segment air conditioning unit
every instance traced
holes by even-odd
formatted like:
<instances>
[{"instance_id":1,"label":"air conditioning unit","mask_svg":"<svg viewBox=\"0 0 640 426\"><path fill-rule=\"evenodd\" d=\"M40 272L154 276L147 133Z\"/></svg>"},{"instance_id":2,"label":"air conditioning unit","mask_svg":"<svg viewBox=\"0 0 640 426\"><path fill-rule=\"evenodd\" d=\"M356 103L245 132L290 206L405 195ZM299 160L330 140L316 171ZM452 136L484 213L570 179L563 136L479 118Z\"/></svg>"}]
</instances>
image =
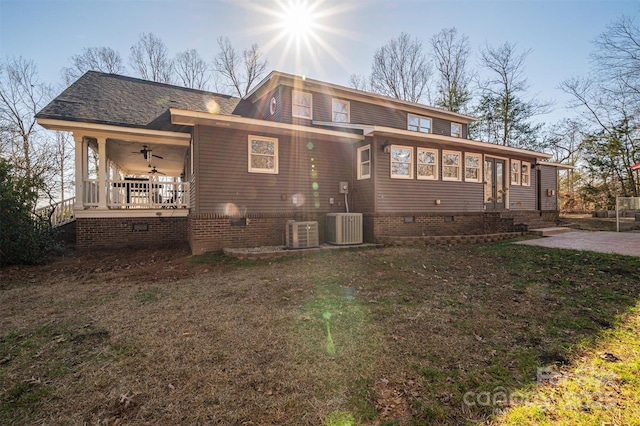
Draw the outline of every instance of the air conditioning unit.
<instances>
[{"instance_id":1,"label":"air conditioning unit","mask_svg":"<svg viewBox=\"0 0 640 426\"><path fill-rule=\"evenodd\" d=\"M298 249L315 247L319 247L318 226L318 222L312 221L299 222L291 220L287 222L286 233L286 247L292 249Z\"/></svg>"},{"instance_id":2,"label":"air conditioning unit","mask_svg":"<svg viewBox=\"0 0 640 426\"><path fill-rule=\"evenodd\" d=\"M362 244L363 240L363 221L361 213L327 213L327 224L326 228L327 232L327 243L338 245Z\"/></svg>"}]
</instances>

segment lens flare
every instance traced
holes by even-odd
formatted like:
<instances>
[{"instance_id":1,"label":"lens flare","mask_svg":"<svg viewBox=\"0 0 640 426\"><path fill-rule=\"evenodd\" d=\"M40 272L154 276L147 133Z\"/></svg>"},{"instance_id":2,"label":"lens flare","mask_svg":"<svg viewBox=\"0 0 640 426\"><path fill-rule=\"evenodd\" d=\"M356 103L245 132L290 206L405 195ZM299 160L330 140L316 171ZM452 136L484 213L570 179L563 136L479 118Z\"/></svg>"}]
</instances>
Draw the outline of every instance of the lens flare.
<instances>
[{"instance_id":1,"label":"lens flare","mask_svg":"<svg viewBox=\"0 0 640 426\"><path fill-rule=\"evenodd\" d=\"M356 64L351 63L350 59L340 53L336 47L346 40L358 40L362 36L349 27L346 18L348 12L361 8L365 4L363 0L357 0L330 5L324 0L276 0L267 6L265 1L249 0L242 3L249 13L263 15L261 18L264 23L253 28L255 34L272 34L268 42L260 47L272 58L276 58L275 69L285 70L294 67L293 73L301 75L304 80L311 69L321 78L325 78L323 66L329 60L335 61L346 71L353 70Z\"/></svg>"}]
</instances>

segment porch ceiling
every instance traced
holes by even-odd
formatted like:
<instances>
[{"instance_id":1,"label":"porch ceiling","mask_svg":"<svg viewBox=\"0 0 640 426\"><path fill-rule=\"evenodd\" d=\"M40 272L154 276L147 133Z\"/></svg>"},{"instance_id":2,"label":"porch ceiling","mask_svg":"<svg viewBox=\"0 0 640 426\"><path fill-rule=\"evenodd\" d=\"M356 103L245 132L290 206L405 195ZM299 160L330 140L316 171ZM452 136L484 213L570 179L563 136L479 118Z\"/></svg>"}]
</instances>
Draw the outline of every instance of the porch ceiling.
<instances>
[{"instance_id":1,"label":"porch ceiling","mask_svg":"<svg viewBox=\"0 0 640 426\"><path fill-rule=\"evenodd\" d=\"M183 172L184 161L188 147L164 144L143 143L113 139L108 139L106 146L106 151L107 157L119 165L121 169L127 173L139 175L149 174L151 168L149 165L155 166L158 171L169 176L178 176ZM145 145L154 154L163 158L152 157L150 164L147 159L146 161L141 151Z\"/></svg>"}]
</instances>

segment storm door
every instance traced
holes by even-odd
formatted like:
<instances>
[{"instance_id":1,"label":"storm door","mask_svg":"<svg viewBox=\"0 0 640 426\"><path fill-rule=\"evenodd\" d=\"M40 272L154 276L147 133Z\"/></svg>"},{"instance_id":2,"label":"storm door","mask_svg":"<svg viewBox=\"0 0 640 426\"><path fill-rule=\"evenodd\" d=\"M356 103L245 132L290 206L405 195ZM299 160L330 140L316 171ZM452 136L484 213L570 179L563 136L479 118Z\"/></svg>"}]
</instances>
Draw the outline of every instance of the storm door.
<instances>
[{"instance_id":1,"label":"storm door","mask_svg":"<svg viewBox=\"0 0 640 426\"><path fill-rule=\"evenodd\" d=\"M505 160L485 157L484 172L484 192L485 210L500 210L505 209L505 200L506 196L505 187L506 173L505 164Z\"/></svg>"}]
</instances>

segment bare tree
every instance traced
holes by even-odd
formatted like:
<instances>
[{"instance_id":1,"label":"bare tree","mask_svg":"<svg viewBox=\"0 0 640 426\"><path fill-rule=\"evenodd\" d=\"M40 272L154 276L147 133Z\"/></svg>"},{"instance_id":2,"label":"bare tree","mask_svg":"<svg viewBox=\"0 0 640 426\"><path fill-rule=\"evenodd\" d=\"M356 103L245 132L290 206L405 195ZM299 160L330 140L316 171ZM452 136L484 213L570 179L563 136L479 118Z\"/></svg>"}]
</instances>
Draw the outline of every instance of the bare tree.
<instances>
[{"instance_id":1,"label":"bare tree","mask_svg":"<svg viewBox=\"0 0 640 426\"><path fill-rule=\"evenodd\" d=\"M384 95L416 103L424 101L429 95L429 83L432 72L432 68L423 49L422 42L415 38L411 38L408 34L402 33L397 39L393 39L375 52L372 67L370 84L372 91Z\"/></svg>"},{"instance_id":2,"label":"bare tree","mask_svg":"<svg viewBox=\"0 0 640 426\"><path fill-rule=\"evenodd\" d=\"M631 91L635 96L635 101L640 103L640 29L631 17L623 16L612 24L608 26L606 31L597 38L594 42L596 50L592 56L595 70L601 81L605 82L615 80L623 84L616 84L626 92Z\"/></svg>"},{"instance_id":3,"label":"bare tree","mask_svg":"<svg viewBox=\"0 0 640 426\"><path fill-rule=\"evenodd\" d=\"M183 86L196 89L205 90L207 89L210 78L210 69L207 63L203 60L195 49L191 49L177 54L174 61L175 71L179 79Z\"/></svg>"},{"instance_id":4,"label":"bare tree","mask_svg":"<svg viewBox=\"0 0 640 426\"><path fill-rule=\"evenodd\" d=\"M74 172L74 141L69 132L55 132L55 141L51 146L51 153L55 172L57 188L53 189L50 193L57 195L60 200L65 200L67 192L73 188Z\"/></svg>"},{"instance_id":5,"label":"bare tree","mask_svg":"<svg viewBox=\"0 0 640 426\"><path fill-rule=\"evenodd\" d=\"M130 63L135 73L140 77L147 80L164 83L171 83L173 79L174 66L172 61L168 55L168 50L163 41L152 33L143 33L137 43L130 48Z\"/></svg>"},{"instance_id":6,"label":"bare tree","mask_svg":"<svg viewBox=\"0 0 640 426\"><path fill-rule=\"evenodd\" d=\"M480 61L481 65L488 73L489 77L481 86L482 93L477 114L482 118L476 124L474 129L481 133L486 125L487 131L486 137L489 142L497 143L502 145L538 149L538 134L542 126L531 122L532 117L547 112L551 103L525 98L529 85L524 73L525 60L532 50L518 52L514 44L507 42L497 48L487 46L481 52Z\"/></svg>"},{"instance_id":7,"label":"bare tree","mask_svg":"<svg viewBox=\"0 0 640 426\"><path fill-rule=\"evenodd\" d=\"M0 64L0 125L2 141L0 155L10 160L19 174L28 180L42 179L50 170L50 156L47 151L47 141L44 136L38 134L39 128L36 124L35 115L51 97L51 88L39 80L36 67L33 61L19 58L8 58Z\"/></svg>"},{"instance_id":8,"label":"bare tree","mask_svg":"<svg viewBox=\"0 0 640 426\"><path fill-rule=\"evenodd\" d=\"M84 48L81 54L73 55L70 60L72 66L63 68L62 73L67 86L76 80L89 70L99 71L107 73L122 74L125 70L121 55L116 51L108 47L91 47L89 48Z\"/></svg>"},{"instance_id":9,"label":"bare tree","mask_svg":"<svg viewBox=\"0 0 640 426\"><path fill-rule=\"evenodd\" d=\"M569 107L579 112L588 125L584 125L585 140L583 148L589 174L593 179L592 188L605 195L611 205L616 195L638 196L638 185L630 167L640 160L640 121L638 117L638 107L636 93L626 90L628 80L624 78L607 81L591 78L574 77L563 81L560 87L574 98Z\"/></svg>"},{"instance_id":10,"label":"bare tree","mask_svg":"<svg viewBox=\"0 0 640 426\"><path fill-rule=\"evenodd\" d=\"M249 48L242 51L241 57L231 43L228 37L218 37L218 43L220 50L214 60L214 66L216 70L226 80L228 89L229 88L241 97L245 96L264 74L267 66L267 61L263 57L258 45L254 44Z\"/></svg>"},{"instance_id":11,"label":"bare tree","mask_svg":"<svg viewBox=\"0 0 640 426\"><path fill-rule=\"evenodd\" d=\"M465 111L473 95L470 88L471 75L467 68L467 64L470 54L470 44L467 35L459 35L456 28L444 28L430 40L433 53L435 66L438 76L435 105L454 112L460 112Z\"/></svg>"},{"instance_id":12,"label":"bare tree","mask_svg":"<svg viewBox=\"0 0 640 426\"><path fill-rule=\"evenodd\" d=\"M351 74L350 78L349 79L348 86L357 90L365 91L369 91L369 86L367 77L363 75L357 74Z\"/></svg>"}]
</instances>

